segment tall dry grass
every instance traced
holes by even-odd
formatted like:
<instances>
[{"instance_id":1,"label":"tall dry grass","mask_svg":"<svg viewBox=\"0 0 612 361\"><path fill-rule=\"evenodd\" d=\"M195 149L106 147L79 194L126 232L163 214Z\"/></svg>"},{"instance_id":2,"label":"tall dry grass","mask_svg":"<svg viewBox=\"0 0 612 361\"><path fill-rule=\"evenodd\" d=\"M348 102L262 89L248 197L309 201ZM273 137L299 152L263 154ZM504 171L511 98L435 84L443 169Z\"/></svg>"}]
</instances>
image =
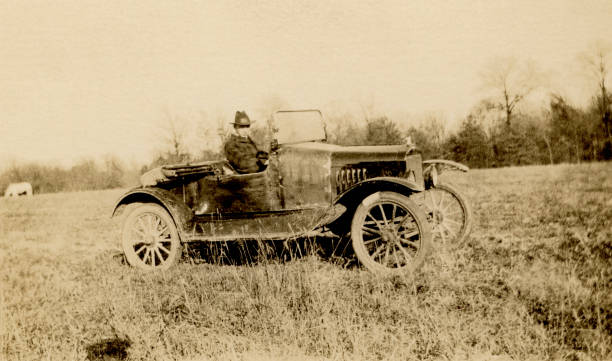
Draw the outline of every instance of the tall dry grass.
<instances>
[{"instance_id":1,"label":"tall dry grass","mask_svg":"<svg viewBox=\"0 0 612 361\"><path fill-rule=\"evenodd\" d=\"M312 239L290 244L288 249L266 246L191 247L178 266L163 273L143 273L126 265L119 254L118 227L109 217L113 202L121 190L41 195L28 199L0 200L0 360L80 360L102 354L134 360L285 359L494 360L607 360L612 356L612 163L542 166L475 171L451 177L472 201L476 217L472 235L464 244L438 243L422 270L411 277L376 277L345 258L320 256L320 243Z\"/></svg>"}]
</instances>

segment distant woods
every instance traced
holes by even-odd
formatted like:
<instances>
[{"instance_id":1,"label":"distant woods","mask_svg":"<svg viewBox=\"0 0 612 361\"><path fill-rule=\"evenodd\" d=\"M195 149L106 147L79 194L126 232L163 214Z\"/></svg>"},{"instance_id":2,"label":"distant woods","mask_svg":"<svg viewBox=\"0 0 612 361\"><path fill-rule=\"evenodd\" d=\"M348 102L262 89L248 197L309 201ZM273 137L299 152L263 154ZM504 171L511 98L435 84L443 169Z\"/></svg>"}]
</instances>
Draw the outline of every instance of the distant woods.
<instances>
[{"instance_id":1,"label":"distant woods","mask_svg":"<svg viewBox=\"0 0 612 361\"><path fill-rule=\"evenodd\" d=\"M604 121L593 104L584 110L569 104L561 95L552 95L547 108L536 114L519 113L512 115L512 123L508 125L506 115L500 119L488 117L486 110L490 104L485 103L473 110L461 123L457 131L447 134L441 131L442 137L432 137L431 127L427 122L420 126L410 128L408 132L422 151L424 158L446 158L465 163L471 167L482 168L537 164L576 163L591 161L608 160L612 158L612 149ZM607 93L608 99L612 99L612 94Z\"/></svg>"},{"instance_id":2,"label":"distant woods","mask_svg":"<svg viewBox=\"0 0 612 361\"><path fill-rule=\"evenodd\" d=\"M9 165L0 175L0 190L3 194L9 183L20 182L29 182L32 186L34 194L45 193L105 189L123 187L127 185L137 185L139 175L137 170L127 166L116 157L108 157L101 162L90 159L84 159L68 169L57 166L49 166L34 162Z\"/></svg>"},{"instance_id":3,"label":"distant woods","mask_svg":"<svg viewBox=\"0 0 612 361\"><path fill-rule=\"evenodd\" d=\"M331 127L330 139L333 143L345 145L374 145L403 143L408 135L421 152L424 159L445 158L461 162L475 168L483 168L537 164L576 163L591 161L608 160L612 158L612 149L607 126L609 113L601 112L600 107L601 99L594 97L592 104L584 110L569 104L561 95L552 95L547 108L535 114L512 112L510 124L505 108L501 110L486 99L478 105L461 121L458 130L448 131L443 120L434 116L426 117L420 124L401 131L398 123L385 117L366 120L365 124L353 123L348 124L342 120L336 121L341 126ZM612 93L607 93L608 104L612 98Z\"/></svg>"}]
</instances>

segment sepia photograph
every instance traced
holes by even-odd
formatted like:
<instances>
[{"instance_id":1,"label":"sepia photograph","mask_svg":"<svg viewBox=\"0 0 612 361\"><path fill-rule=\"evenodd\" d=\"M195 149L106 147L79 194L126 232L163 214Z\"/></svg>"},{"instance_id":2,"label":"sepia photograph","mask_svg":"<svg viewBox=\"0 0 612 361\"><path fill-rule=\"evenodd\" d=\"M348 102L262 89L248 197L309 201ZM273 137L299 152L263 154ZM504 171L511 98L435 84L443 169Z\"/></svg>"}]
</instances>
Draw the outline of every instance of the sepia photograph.
<instances>
[{"instance_id":1,"label":"sepia photograph","mask_svg":"<svg viewBox=\"0 0 612 361\"><path fill-rule=\"evenodd\" d=\"M176 1L0 0L0 360L323 361L327 360L564 361L612 361L612 0L317 1L311 0L180 0Z\"/></svg>"}]
</instances>

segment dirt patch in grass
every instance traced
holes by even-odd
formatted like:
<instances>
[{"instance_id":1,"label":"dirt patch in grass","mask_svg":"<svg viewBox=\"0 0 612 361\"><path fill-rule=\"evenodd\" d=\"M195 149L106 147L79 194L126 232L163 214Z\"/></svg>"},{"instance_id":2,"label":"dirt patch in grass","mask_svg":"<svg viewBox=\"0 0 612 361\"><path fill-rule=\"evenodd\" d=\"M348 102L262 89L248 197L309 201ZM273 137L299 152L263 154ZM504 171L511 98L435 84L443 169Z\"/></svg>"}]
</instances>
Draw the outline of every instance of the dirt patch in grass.
<instances>
[{"instance_id":1,"label":"dirt patch in grass","mask_svg":"<svg viewBox=\"0 0 612 361\"><path fill-rule=\"evenodd\" d=\"M103 361L126 360L128 356L128 349L131 344L129 340L117 338L113 338L100 341L87 346L86 345L87 360L94 361Z\"/></svg>"}]
</instances>

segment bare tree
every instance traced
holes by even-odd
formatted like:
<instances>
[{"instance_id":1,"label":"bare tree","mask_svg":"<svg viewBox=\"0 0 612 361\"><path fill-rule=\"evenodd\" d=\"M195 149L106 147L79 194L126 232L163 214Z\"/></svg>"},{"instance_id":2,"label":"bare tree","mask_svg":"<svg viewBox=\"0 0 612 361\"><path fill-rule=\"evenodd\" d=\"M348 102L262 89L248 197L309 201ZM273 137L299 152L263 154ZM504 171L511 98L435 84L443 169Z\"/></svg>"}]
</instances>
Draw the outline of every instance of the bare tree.
<instances>
[{"instance_id":1,"label":"bare tree","mask_svg":"<svg viewBox=\"0 0 612 361\"><path fill-rule=\"evenodd\" d=\"M361 110L363 116L363 120L367 121L366 122L370 119L378 117L378 114L376 114L376 109L375 100L373 97L369 97L371 98L365 99L365 98L359 101L358 103Z\"/></svg>"},{"instance_id":2,"label":"bare tree","mask_svg":"<svg viewBox=\"0 0 612 361\"><path fill-rule=\"evenodd\" d=\"M506 114L502 106L501 108L497 103L490 99L483 99L472 107L468 115L479 121L480 122L487 136L491 139L495 137L495 131L500 121Z\"/></svg>"},{"instance_id":3,"label":"bare tree","mask_svg":"<svg viewBox=\"0 0 612 361\"><path fill-rule=\"evenodd\" d=\"M210 113L205 110L200 110L194 118L194 134L191 134L190 148L196 156L197 160L209 160L218 159L222 150L222 145L228 135L226 123L229 123L227 116L223 116L223 112L218 108Z\"/></svg>"},{"instance_id":4,"label":"bare tree","mask_svg":"<svg viewBox=\"0 0 612 361\"><path fill-rule=\"evenodd\" d=\"M355 120L356 117L347 111L338 111L333 113L331 112L326 113L326 129L328 137L328 141L333 144L346 145L362 144L363 142L364 133L357 123L359 122Z\"/></svg>"},{"instance_id":5,"label":"bare tree","mask_svg":"<svg viewBox=\"0 0 612 361\"><path fill-rule=\"evenodd\" d=\"M435 154L442 155L443 151L443 146L446 139L446 122L442 116L438 114L430 113L425 118L422 122L421 126L424 132L428 135Z\"/></svg>"},{"instance_id":6,"label":"bare tree","mask_svg":"<svg viewBox=\"0 0 612 361\"><path fill-rule=\"evenodd\" d=\"M165 110L161 119L158 132L158 136L172 161L182 161L188 158L188 153L185 140L187 133L186 123L183 119L167 110Z\"/></svg>"},{"instance_id":7,"label":"bare tree","mask_svg":"<svg viewBox=\"0 0 612 361\"><path fill-rule=\"evenodd\" d=\"M413 142L420 151L425 159L439 158L444 156L444 146L447 139L446 121L443 114L429 113L424 115L424 116L417 126L411 126L406 132L410 137Z\"/></svg>"},{"instance_id":8,"label":"bare tree","mask_svg":"<svg viewBox=\"0 0 612 361\"><path fill-rule=\"evenodd\" d=\"M272 118L273 113L279 110L286 110L290 108L289 103L282 97L276 94L272 94L261 97L259 101L259 105L255 110L254 115L257 120L258 117L258 122L254 124L251 136L257 145L266 149L269 143L272 139L274 130L278 125L273 123Z\"/></svg>"},{"instance_id":9,"label":"bare tree","mask_svg":"<svg viewBox=\"0 0 612 361\"><path fill-rule=\"evenodd\" d=\"M537 120L534 124L536 133L536 135L542 139L545 143L548 155L549 164L552 165L554 164L554 160L552 143L551 130L551 112L544 110L540 115Z\"/></svg>"},{"instance_id":10,"label":"bare tree","mask_svg":"<svg viewBox=\"0 0 612 361\"><path fill-rule=\"evenodd\" d=\"M601 41L592 44L589 50L581 54L581 58L588 70L590 75L597 83L599 95L596 98L596 104L599 115L602 122L609 142L612 142L611 129L612 116L611 101L607 88L606 83L609 76L612 53L612 44Z\"/></svg>"},{"instance_id":11,"label":"bare tree","mask_svg":"<svg viewBox=\"0 0 612 361\"><path fill-rule=\"evenodd\" d=\"M544 79L544 74L536 69L534 63L530 61L520 62L514 57L504 57L493 59L488 63L481 75L483 88L492 93L492 102L501 110L505 112L505 122L509 127L511 124L512 116L518 104L537 88L541 85Z\"/></svg>"}]
</instances>

